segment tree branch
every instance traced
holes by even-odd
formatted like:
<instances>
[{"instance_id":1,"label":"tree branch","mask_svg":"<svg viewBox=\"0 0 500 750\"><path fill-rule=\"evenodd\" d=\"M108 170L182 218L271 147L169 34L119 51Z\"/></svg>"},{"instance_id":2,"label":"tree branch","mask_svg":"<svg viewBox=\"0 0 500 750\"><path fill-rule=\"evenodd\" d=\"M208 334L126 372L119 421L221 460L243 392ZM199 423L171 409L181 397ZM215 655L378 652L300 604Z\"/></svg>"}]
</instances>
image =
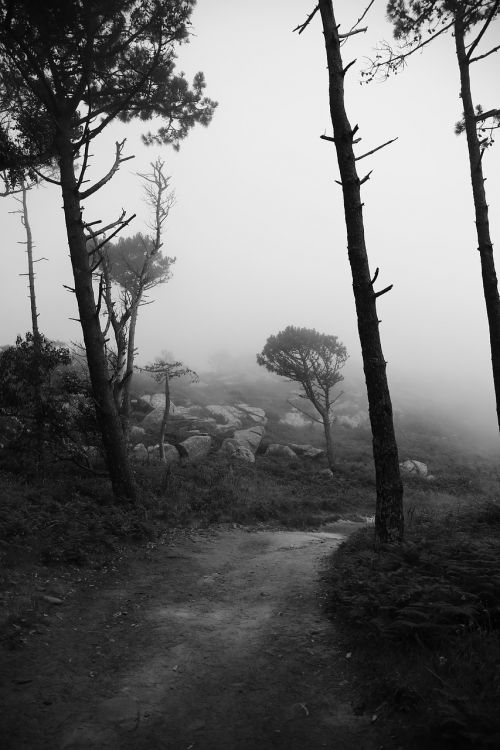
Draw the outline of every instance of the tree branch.
<instances>
[{"instance_id":1,"label":"tree branch","mask_svg":"<svg viewBox=\"0 0 500 750\"><path fill-rule=\"evenodd\" d=\"M476 57L470 59L469 62L471 64L475 62L485 58L494 53L500 50L500 45L498 45L493 48L487 52L483 54Z\"/></svg>"},{"instance_id":2,"label":"tree branch","mask_svg":"<svg viewBox=\"0 0 500 750\"><path fill-rule=\"evenodd\" d=\"M352 30L344 34L340 33L338 35L339 39L346 39L349 37L359 33L364 33L367 31L367 27L363 27L355 30Z\"/></svg>"},{"instance_id":3,"label":"tree branch","mask_svg":"<svg viewBox=\"0 0 500 750\"><path fill-rule=\"evenodd\" d=\"M393 288L393 284L390 285L377 293L374 293L374 297L377 298L388 292Z\"/></svg>"},{"instance_id":4,"label":"tree branch","mask_svg":"<svg viewBox=\"0 0 500 750\"><path fill-rule=\"evenodd\" d=\"M500 0L496 0L493 5L487 17L483 26L475 40L472 43L467 53L466 57L469 62L471 62L472 54L477 47L479 43L491 22L497 11L500 5Z\"/></svg>"},{"instance_id":5,"label":"tree branch","mask_svg":"<svg viewBox=\"0 0 500 750\"><path fill-rule=\"evenodd\" d=\"M122 163L135 157L134 156L124 157L121 156L126 140L126 139L120 142L116 141L115 146L115 160L109 172L100 180L92 186L79 194L79 198L83 200L96 192L108 182L118 170Z\"/></svg>"},{"instance_id":6,"label":"tree branch","mask_svg":"<svg viewBox=\"0 0 500 750\"><path fill-rule=\"evenodd\" d=\"M355 157L355 161L358 161L372 154L373 154L386 146L394 142L399 138L397 137L396 137L365 153L359 156Z\"/></svg>"},{"instance_id":7,"label":"tree branch","mask_svg":"<svg viewBox=\"0 0 500 750\"><path fill-rule=\"evenodd\" d=\"M319 9L319 3L310 14L307 18L305 22L303 24L299 24L296 28L293 29L292 33L296 31L298 31L299 35L303 32L312 20L315 15Z\"/></svg>"}]
</instances>

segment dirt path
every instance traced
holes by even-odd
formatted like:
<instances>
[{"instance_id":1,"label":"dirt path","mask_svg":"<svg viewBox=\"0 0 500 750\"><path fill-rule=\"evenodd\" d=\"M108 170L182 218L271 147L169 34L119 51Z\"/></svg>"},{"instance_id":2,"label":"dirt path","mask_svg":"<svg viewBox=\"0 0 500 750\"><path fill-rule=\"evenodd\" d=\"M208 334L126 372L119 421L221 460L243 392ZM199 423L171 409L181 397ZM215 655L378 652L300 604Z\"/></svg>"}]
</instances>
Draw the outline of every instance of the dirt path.
<instances>
[{"instance_id":1,"label":"dirt path","mask_svg":"<svg viewBox=\"0 0 500 750\"><path fill-rule=\"evenodd\" d=\"M18 652L9 653L4 673L5 683L0 697L5 706L0 745L7 750L98 750L264 750L271 748L310 750L317 748L372 750L379 746L368 718L355 716L346 695L348 663L336 645L334 628L321 611L319 567L342 536L324 532L250 532L240 529L189 535L153 549L141 559L132 558L124 571L112 573L98 586L87 585L57 606L48 604L48 627Z\"/></svg>"}]
</instances>

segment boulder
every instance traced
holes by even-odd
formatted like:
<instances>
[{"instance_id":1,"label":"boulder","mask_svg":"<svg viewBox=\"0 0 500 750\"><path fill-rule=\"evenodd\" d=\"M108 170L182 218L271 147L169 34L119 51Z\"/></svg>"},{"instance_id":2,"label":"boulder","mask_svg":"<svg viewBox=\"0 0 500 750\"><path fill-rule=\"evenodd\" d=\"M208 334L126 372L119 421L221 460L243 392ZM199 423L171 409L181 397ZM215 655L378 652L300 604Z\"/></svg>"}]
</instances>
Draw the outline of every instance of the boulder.
<instances>
[{"instance_id":1,"label":"boulder","mask_svg":"<svg viewBox=\"0 0 500 750\"><path fill-rule=\"evenodd\" d=\"M226 438L223 442L221 446L220 452L226 455L230 458L240 459L248 463L255 463L255 457L252 451L248 447L241 445L235 440L231 438Z\"/></svg>"},{"instance_id":2,"label":"boulder","mask_svg":"<svg viewBox=\"0 0 500 750\"><path fill-rule=\"evenodd\" d=\"M167 443L163 443L164 449L165 458L164 460L167 465L171 465L180 462L181 457L178 449L174 445ZM155 458L159 458L159 445L154 445L149 449L149 453L155 456Z\"/></svg>"},{"instance_id":3,"label":"boulder","mask_svg":"<svg viewBox=\"0 0 500 750\"><path fill-rule=\"evenodd\" d=\"M408 459L401 463L400 464L400 468L403 474L417 476L422 478L426 478L428 474L428 468L426 464L422 462L410 459Z\"/></svg>"},{"instance_id":4,"label":"boulder","mask_svg":"<svg viewBox=\"0 0 500 750\"><path fill-rule=\"evenodd\" d=\"M310 458L317 458L325 454L325 451L322 449L316 448L311 445L303 444L290 444L290 447L298 456Z\"/></svg>"},{"instance_id":5,"label":"boulder","mask_svg":"<svg viewBox=\"0 0 500 750\"><path fill-rule=\"evenodd\" d=\"M296 409L292 409L291 411L286 412L280 420L280 422L290 426L299 428L307 426L314 424L314 420L307 417Z\"/></svg>"},{"instance_id":6,"label":"boulder","mask_svg":"<svg viewBox=\"0 0 500 750\"><path fill-rule=\"evenodd\" d=\"M240 403L235 406L255 423L263 425L267 424L267 418L264 410L260 408L256 407L250 406L244 403Z\"/></svg>"},{"instance_id":7,"label":"boulder","mask_svg":"<svg viewBox=\"0 0 500 750\"><path fill-rule=\"evenodd\" d=\"M269 455L278 457L289 458L296 458L297 454L288 446L280 444L271 444L267 447L265 455Z\"/></svg>"},{"instance_id":8,"label":"boulder","mask_svg":"<svg viewBox=\"0 0 500 750\"><path fill-rule=\"evenodd\" d=\"M144 461L148 459L149 455L148 451L146 447L143 443L138 443L133 449L132 453L134 459L140 461Z\"/></svg>"},{"instance_id":9,"label":"boulder","mask_svg":"<svg viewBox=\"0 0 500 750\"><path fill-rule=\"evenodd\" d=\"M188 438L181 443L179 447L181 454L190 460L196 460L206 455L210 452L212 445L212 438L208 435L196 435Z\"/></svg>"},{"instance_id":10,"label":"boulder","mask_svg":"<svg viewBox=\"0 0 500 750\"><path fill-rule=\"evenodd\" d=\"M242 427L241 413L239 409L233 406L223 405L209 405L205 407L207 412L211 415L220 420L226 425L230 426L236 429L238 429Z\"/></svg>"},{"instance_id":11,"label":"boulder","mask_svg":"<svg viewBox=\"0 0 500 750\"><path fill-rule=\"evenodd\" d=\"M359 427L367 423L369 418L367 412L363 411L359 411L359 412L353 415L342 415L338 416L335 420L336 424L348 427L354 429Z\"/></svg>"},{"instance_id":12,"label":"boulder","mask_svg":"<svg viewBox=\"0 0 500 750\"><path fill-rule=\"evenodd\" d=\"M238 444L251 450L255 454L260 445L265 431L263 425L257 425L244 430L235 430L233 438Z\"/></svg>"}]
</instances>

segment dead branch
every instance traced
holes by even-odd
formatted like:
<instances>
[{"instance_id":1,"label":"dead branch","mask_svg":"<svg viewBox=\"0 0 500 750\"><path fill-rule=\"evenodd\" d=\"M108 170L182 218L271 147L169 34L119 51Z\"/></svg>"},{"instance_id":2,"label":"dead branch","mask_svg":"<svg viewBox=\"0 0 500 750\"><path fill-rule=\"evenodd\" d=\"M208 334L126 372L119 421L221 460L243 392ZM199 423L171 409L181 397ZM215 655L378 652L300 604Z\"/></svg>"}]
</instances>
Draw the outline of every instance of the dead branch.
<instances>
[{"instance_id":1,"label":"dead branch","mask_svg":"<svg viewBox=\"0 0 500 750\"><path fill-rule=\"evenodd\" d=\"M398 140L398 137L396 137L365 153L359 156L355 157L355 161L358 161L380 150L386 146Z\"/></svg>"},{"instance_id":2,"label":"dead branch","mask_svg":"<svg viewBox=\"0 0 500 750\"><path fill-rule=\"evenodd\" d=\"M367 31L367 27L363 27L358 29L350 31L344 34L340 33L338 35L340 40L341 39L346 39L349 37L359 33L364 33Z\"/></svg>"},{"instance_id":3,"label":"dead branch","mask_svg":"<svg viewBox=\"0 0 500 750\"><path fill-rule=\"evenodd\" d=\"M371 285L373 286L375 282L378 277L379 273L379 267L377 267L375 271L375 273L371 281Z\"/></svg>"},{"instance_id":4,"label":"dead branch","mask_svg":"<svg viewBox=\"0 0 500 750\"><path fill-rule=\"evenodd\" d=\"M491 49L487 52L483 54L470 59L469 62L471 64L475 62L485 58L494 53L500 50L500 45L498 45Z\"/></svg>"},{"instance_id":5,"label":"dead branch","mask_svg":"<svg viewBox=\"0 0 500 750\"><path fill-rule=\"evenodd\" d=\"M378 292L374 293L375 298L377 298L388 292L393 288L393 284L389 285L389 286Z\"/></svg>"},{"instance_id":6,"label":"dead branch","mask_svg":"<svg viewBox=\"0 0 500 750\"><path fill-rule=\"evenodd\" d=\"M304 23L300 24L295 28L293 29L292 33L293 33L298 30L299 35L303 32L312 20L315 15L319 9L319 3L310 14Z\"/></svg>"},{"instance_id":7,"label":"dead branch","mask_svg":"<svg viewBox=\"0 0 500 750\"><path fill-rule=\"evenodd\" d=\"M321 139L331 142L335 143L335 139L336 138L325 135L321 135L320 138Z\"/></svg>"},{"instance_id":8,"label":"dead branch","mask_svg":"<svg viewBox=\"0 0 500 750\"><path fill-rule=\"evenodd\" d=\"M110 180L118 170L121 164L128 160L135 158L134 155L127 157L121 157L126 140L125 138L122 142L116 141L115 144L115 159L111 168L107 174L91 187L79 194L80 200L83 200L96 192Z\"/></svg>"},{"instance_id":9,"label":"dead branch","mask_svg":"<svg viewBox=\"0 0 500 750\"><path fill-rule=\"evenodd\" d=\"M477 47L483 36L489 26L495 15L500 5L500 0L496 0L496 2L492 6L488 15L478 35L471 45L467 53L467 58L471 63L472 53Z\"/></svg>"},{"instance_id":10,"label":"dead branch","mask_svg":"<svg viewBox=\"0 0 500 750\"><path fill-rule=\"evenodd\" d=\"M373 170L371 170L367 175L360 180L360 186L362 185L369 180Z\"/></svg>"},{"instance_id":11,"label":"dead branch","mask_svg":"<svg viewBox=\"0 0 500 750\"><path fill-rule=\"evenodd\" d=\"M348 64L344 67L342 73L342 74L344 78L346 74L350 67L356 63L356 59L354 59Z\"/></svg>"},{"instance_id":12,"label":"dead branch","mask_svg":"<svg viewBox=\"0 0 500 750\"><path fill-rule=\"evenodd\" d=\"M375 0L370 0L370 1L362 14L351 28L346 36L350 35L353 31L354 32L358 25L366 16L369 11ZM365 31L367 29L365 28L361 30ZM342 35L339 35L339 38L342 38Z\"/></svg>"}]
</instances>

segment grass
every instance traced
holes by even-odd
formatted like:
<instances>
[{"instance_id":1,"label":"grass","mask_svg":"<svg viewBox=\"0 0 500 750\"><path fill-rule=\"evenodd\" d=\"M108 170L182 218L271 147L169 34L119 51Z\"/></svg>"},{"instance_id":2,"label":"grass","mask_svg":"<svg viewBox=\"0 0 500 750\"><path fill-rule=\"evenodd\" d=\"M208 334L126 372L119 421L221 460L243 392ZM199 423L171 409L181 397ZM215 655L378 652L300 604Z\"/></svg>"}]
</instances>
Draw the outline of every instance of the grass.
<instances>
[{"instance_id":1,"label":"grass","mask_svg":"<svg viewBox=\"0 0 500 750\"><path fill-rule=\"evenodd\" d=\"M367 709L377 715L382 714L391 721L400 744L406 748L496 748L500 746L500 574L500 505L497 500L475 491L460 503L453 493L412 493L410 488L406 509L406 538L404 544L375 548L370 529L358 532L345 542L334 556L328 573L329 611L339 625L348 649L353 651L353 665Z\"/></svg>"}]
</instances>

